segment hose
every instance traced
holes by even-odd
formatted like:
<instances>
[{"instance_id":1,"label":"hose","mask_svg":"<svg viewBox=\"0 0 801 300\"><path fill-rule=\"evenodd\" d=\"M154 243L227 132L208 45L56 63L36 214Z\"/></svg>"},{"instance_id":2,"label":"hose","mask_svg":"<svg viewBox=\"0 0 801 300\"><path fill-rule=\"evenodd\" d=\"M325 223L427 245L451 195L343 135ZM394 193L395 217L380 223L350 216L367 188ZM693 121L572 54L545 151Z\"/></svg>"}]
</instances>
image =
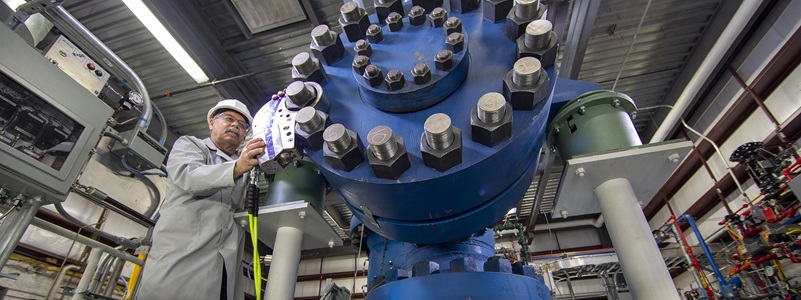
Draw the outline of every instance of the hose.
<instances>
[{"instance_id":1,"label":"hose","mask_svg":"<svg viewBox=\"0 0 801 300\"><path fill-rule=\"evenodd\" d=\"M259 257L258 248L259 244L258 237L258 218L259 196L260 190L258 184L258 179L259 173L255 168L250 171L250 178L248 188L248 197L246 200L246 207L248 211L248 216L251 236L251 240L253 248L253 272L256 300L261 300L262 289L261 288L262 283L261 262Z\"/></svg>"},{"instance_id":2,"label":"hose","mask_svg":"<svg viewBox=\"0 0 801 300\"><path fill-rule=\"evenodd\" d=\"M91 226L88 226L83 222L77 219L68 213L63 207L61 202L54 203L54 205L58 213L72 223L84 228L85 230L111 240L121 246L127 249L134 249L138 247L139 243L135 241L125 238L111 234Z\"/></svg>"},{"instance_id":3,"label":"hose","mask_svg":"<svg viewBox=\"0 0 801 300\"><path fill-rule=\"evenodd\" d=\"M162 166L159 170L163 172L163 173L146 172L140 171L130 166L127 162L126 156L124 153L121 157L121 162L125 169L136 175L154 175L166 178L168 174L165 168Z\"/></svg>"}]
</instances>

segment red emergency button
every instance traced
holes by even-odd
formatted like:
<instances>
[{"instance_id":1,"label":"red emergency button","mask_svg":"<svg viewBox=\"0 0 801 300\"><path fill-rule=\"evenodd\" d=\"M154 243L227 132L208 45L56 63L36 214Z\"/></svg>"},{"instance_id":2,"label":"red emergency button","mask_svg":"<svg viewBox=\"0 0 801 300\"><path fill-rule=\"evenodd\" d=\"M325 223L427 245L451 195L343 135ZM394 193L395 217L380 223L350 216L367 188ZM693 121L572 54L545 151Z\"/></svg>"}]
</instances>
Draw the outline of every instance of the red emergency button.
<instances>
[{"instance_id":1,"label":"red emergency button","mask_svg":"<svg viewBox=\"0 0 801 300\"><path fill-rule=\"evenodd\" d=\"M90 70L95 70L95 68L96 68L94 64L90 63L89 63L85 66Z\"/></svg>"}]
</instances>

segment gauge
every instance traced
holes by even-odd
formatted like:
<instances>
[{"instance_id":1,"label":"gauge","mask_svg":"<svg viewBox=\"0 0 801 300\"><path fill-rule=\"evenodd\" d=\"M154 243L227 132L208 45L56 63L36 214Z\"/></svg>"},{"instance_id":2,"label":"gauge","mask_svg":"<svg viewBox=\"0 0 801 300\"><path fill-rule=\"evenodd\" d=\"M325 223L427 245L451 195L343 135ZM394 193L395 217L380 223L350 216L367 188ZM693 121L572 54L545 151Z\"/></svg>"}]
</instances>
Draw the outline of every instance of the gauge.
<instances>
[{"instance_id":1,"label":"gauge","mask_svg":"<svg viewBox=\"0 0 801 300\"><path fill-rule=\"evenodd\" d=\"M137 106L142 106L144 101L142 97L138 92L130 91L128 94L128 100Z\"/></svg>"}]
</instances>

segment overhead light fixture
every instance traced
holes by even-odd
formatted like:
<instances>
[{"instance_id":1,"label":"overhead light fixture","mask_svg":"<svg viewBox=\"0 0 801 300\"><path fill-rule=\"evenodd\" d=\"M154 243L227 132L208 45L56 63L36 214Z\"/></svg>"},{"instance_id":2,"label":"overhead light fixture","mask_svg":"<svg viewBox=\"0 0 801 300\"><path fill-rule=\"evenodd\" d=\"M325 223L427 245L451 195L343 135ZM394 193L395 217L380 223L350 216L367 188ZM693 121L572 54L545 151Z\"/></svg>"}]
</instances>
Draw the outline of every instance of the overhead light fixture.
<instances>
[{"instance_id":1,"label":"overhead light fixture","mask_svg":"<svg viewBox=\"0 0 801 300\"><path fill-rule=\"evenodd\" d=\"M197 83L207 82L209 79L199 66L172 36L163 25L153 14L141 0L123 0L124 3L145 26L157 39L161 44Z\"/></svg>"}]
</instances>

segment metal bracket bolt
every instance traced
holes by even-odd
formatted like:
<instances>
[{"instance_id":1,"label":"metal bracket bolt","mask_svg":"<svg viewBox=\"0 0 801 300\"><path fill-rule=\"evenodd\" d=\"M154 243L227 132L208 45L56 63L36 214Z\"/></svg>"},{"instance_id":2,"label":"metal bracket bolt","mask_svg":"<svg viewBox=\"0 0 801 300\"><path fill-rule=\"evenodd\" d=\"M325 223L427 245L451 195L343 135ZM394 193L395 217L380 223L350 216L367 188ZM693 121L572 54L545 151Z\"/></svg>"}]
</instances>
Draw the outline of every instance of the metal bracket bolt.
<instances>
[{"instance_id":1,"label":"metal bracket bolt","mask_svg":"<svg viewBox=\"0 0 801 300\"><path fill-rule=\"evenodd\" d=\"M675 164L678 164L680 161L680 155L676 153L669 155L668 158L669 161Z\"/></svg>"},{"instance_id":2,"label":"metal bracket bolt","mask_svg":"<svg viewBox=\"0 0 801 300\"><path fill-rule=\"evenodd\" d=\"M579 176L581 178L585 177L586 173L586 172L584 168L577 168L575 172L575 174Z\"/></svg>"}]
</instances>

